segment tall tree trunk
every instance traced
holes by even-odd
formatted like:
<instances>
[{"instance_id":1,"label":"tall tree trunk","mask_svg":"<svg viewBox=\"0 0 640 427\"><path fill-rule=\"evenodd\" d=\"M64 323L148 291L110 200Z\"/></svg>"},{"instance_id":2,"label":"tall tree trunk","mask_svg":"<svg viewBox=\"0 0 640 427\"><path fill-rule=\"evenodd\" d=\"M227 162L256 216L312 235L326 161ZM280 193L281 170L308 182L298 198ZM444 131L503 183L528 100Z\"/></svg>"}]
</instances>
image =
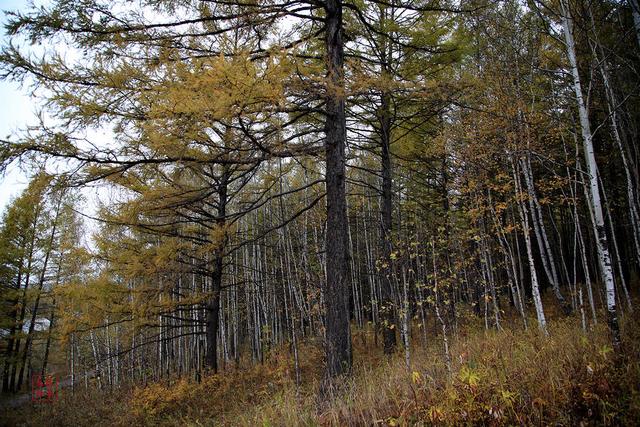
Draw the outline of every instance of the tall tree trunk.
<instances>
[{"instance_id":1,"label":"tall tree trunk","mask_svg":"<svg viewBox=\"0 0 640 427\"><path fill-rule=\"evenodd\" d=\"M604 210L607 221L608 219L611 234L611 238L613 246L613 254L615 257L619 274L619 281L626 299L629 310L633 312L633 308L630 296L626 285L626 281L624 275L624 270L622 264L620 252L618 247L615 229L615 225L612 218L610 205L607 196L606 191L604 191L604 185L600 176L599 177L599 181L603 188L602 194L604 203Z\"/></svg>"},{"instance_id":2,"label":"tall tree trunk","mask_svg":"<svg viewBox=\"0 0 640 427\"><path fill-rule=\"evenodd\" d=\"M36 209L33 222L32 223L29 250L29 254L27 260L25 279L25 285L23 289L20 313L16 325L16 335L13 353L10 360L12 364L10 376L9 390L15 393L16 389L15 385L21 339L20 338L23 331L24 321L26 313L27 299L27 291L30 283L35 250L36 234L35 228L39 218L42 205L40 203Z\"/></svg>"},{"instance_id":3,"label":"tall tree trunk","mask_svg":"<svg viewBox=\"0 0 640 427\"><path fill-rule=\"evenodd\" d=\"M587 107L584 101L578 67L572 29L572 20L566 0L562 0L561 3L563 11L562 16L567 53L569 58L574 90L579 114L585 159L587 164L587 171L589 175L590 196L594 217L594 231L599 262L603 281L605 285L609 327L612 337L613 348L618 352L620 345L620 335L616 307L615 287L602 207L600 199L600 191L598 179L598 170L594 150L591 130Z\"/></svg>"},{"instance_id":4,"label":"tall tree trunk","mask_svg":"<svg viewBox=\"0 0 640 427\"><path fill-rule=\"evenodd\" d=\"M556 266L555 259L553 255L544 223L541 207L536 192L533 177L529 153L527 153L526 159L521 160L522 169L526 184L533 227L540 252L540 257L555 296L565 314L570 314L571 308L564 297L561 292Z\"/></svg>"},{"instance_id":5,"label":"tall tree trunk","mask_svg":"<svg viewBox=\"0 0 640 427\"><path fill-rule=\"evenodd\" d=\"M392 277L393 272L392 265L392 216L393 212L392 199L392 169L390 151L391 113L390 95L385 92L382 96L381 113L380 111L381 133L382 193L381 207L382 251L383 264L381 270L381 282L382 304L381 309L384 353L389 354L394 353L396 346L395 309L393 296Z\"/></svg>"},{"instance_id":6,"label":"tall tree trunk","mask_svg":"<svg viewBox=\"0 0 640 427\"><path fill-rule=\"evenodd\" d=\"M633 239L635 246L635 260L640 268L640 216L638 212L637 195L637 190L634 183L635 181L629 159L630 155L627 144L623 142L622 128L620 124L618 101L610 80L607 60L603 48L598 39L594 18L591 12L590 17L592 26L592 30L595 36L595 41L591 43L592 52L603 80L612 133L621 157L623 168L625 173L627 198L629 213L629 221L631 222ZM640 25L640 21L636 23Z\"/></svg>"},{"instance_id":7,"label":"tall tree trunk","mask_svg":"<svg viewBox=\"0 0 640 427\"><path fill-rule=\"evenodd\" d=\"M381 316L384 353L389 354L394 352L397 344L395 322L396 324L396 311L392 277L393 272L391 254L393 250L392 235L393 224L392 165L390 152L392 119L392 103L391 94L388 89L383 89L380 98L381 103L378 112L378 117L380 128L379 132L381 153L381 174L382 178L381 197L381 251L383 264L381 270ZM381 35L379 59L381 66L381 77L390 81L391 76L389 67L392 59L391 42L386 36ZM380 24L382 28L389 19L393 20L393 9L380 7Z\"/></svg>"},{"instance_id":8,"label":"tall tree trunk","mask_svg":"<svg viewBox=\"0 0 640 427\"><path fill-rule=\"evenodd\" d=\"M590 305L591 313L594 324L597 324L597 317L593 295L591 279L587 257L585 242L583 238L581 224L577 206L577 189L573 186L577 184L577 178L573 178L575 183L571 188L571 196L574 201L573 206L573 214L577 237L577 243L580 249L580 253L583 269L585 282L588 292L588 298ZM578 158L577 143L576 144L576 156L578 168L580 163ZM585 195L587 193L585 187ZM591 212L590 208L587 209Z\"/></svg>"},{"instance_id":9,"label":"tall tree trunk","mask_svg":"<svg viewBox=\"0 0 640 427\"><path fill-rule=\"evenodd\" d=\"M222 230L221 242L215 242L216 247L212 256L211 291L211 295L206 306L206 329L207 343L205 355L205 367L211 369L214 373L218 373L218 357L217 340L220 322L220 300L222 285L223 265L226 243L228 238L226 228L226 211L229 173L226 167L219 181L217 192L219 197L216 219L216 226Z\"/></svg>"},{"instance_id":10,"label":"tall tree trunk","mask_svg":"<svg viewBox=\"0 0 640 427\"><path fill-rule=\"evenodd\" d=\"M45 281L48 264L53 248L57 229L63 194L60 194L55 211L51 232L48 243L46 247L45 257L43 262L42 269L39 279L38 288L27 335L23 351L20 370L17 380L16 391L21 389L27 358L29 354L36 322L39 305ZM60 269L58 267L58 275Z\"/></svg>"},{"instance_id":11,"label":"tall tree trunk","mask_svg":"<svg viewBox=\"0 0 640 427\"><path fill-rule=\"evenodd\" d=\"M7 337L7 347L5 351L5 357L3 375L3 379L2 392L5 393L10 391L9 386L9 378L13 355L13 349L15 340L15 336L18 332L17 322L18 316L18 311L17 307L19 300L17 295L11 302L11 307L9 315L9 319L12 324ZM18 264L18 270L16 280L16 292L18 292L20 288L22 280L22 273L24 261L23 257Z\"/></svg>"},{"instance_id":12,"label":"tall tree trunk","mask_svg":"<svg viewBox=\"0 0 640 427\"><path fill-rule=\"evenodd\" d=\"M352 357L349 315L348 280L347 223L345 181L345 156L346 126L344 88L344 74L343 65L344 57L342 31L342 0L327 0L324 5L326 13L325 24L325 42L327 66L326 120L325 124L326 142L326 195L327 201L326 244L326 282L324 293L326 320L326 337L325 341L326 361L326 378L333 378L351 371Z\"/></svg>"},{"instance_id":13,"label":"tall tree trunk","mask_svg":"<svg viewBox=\"0 0 640 427\"><path fill-rule=\"evenodd\" d=\"M441 314L440 309L438 286L439 284L437 271L436 255L435 244L432 239L431 247L433 266L433 274L434 286L433 290L434 294L434 307L436 318L440 324L441 328L445 361L448 372L451 373L451 359L449 350L449 346L447 330L447 325Z\"/></svg>"},{"instance_id":14,"label":"tall tree trunk","mask_svg":"<svg viewBox=\"0 0 640 427\"><path fill-rule=\"evenodd\" d=\"M522 226L531 278L532 294L537 315L538 325L545 335L547 334L546 321L540 294L536 270L533 255L528 218L525 204L522 198L523 197L519 175L517 168L517 162L512 159L513 175L516 195L521 222Z\"/></svg>"},{"instance_id":15,"label":"tall tree trunk","mask_svg":"<svg viewBox=\"0 0 640 427\"><path fill-rule=\"evenodd\" d=\"M52 339L52 335L55 319L55 298L52 303L48 332L45 347L45 351L42 364L41 375L43 378L46 374L46 370L48 362L50 351L50 347Z\"/></svg>"}]
</instances>

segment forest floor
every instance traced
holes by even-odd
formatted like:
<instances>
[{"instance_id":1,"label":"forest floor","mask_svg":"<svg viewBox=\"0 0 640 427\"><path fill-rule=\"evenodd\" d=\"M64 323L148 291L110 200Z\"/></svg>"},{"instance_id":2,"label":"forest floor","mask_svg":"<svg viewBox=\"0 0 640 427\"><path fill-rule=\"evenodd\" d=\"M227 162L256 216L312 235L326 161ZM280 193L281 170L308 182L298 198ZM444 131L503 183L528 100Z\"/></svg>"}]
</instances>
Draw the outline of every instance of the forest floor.
<instances>
[{"instance_id":1,"label":"forest floor","mask_svg":"<svg viewBox=\"0 0 640 427\"><path fill-rule=\"evenodd\" d=\"M300 345L302 385L296 388L293 362L287 347L272 351L265 363L251 367L229 368L221 374L205 376L200 383L186 378L108 391L79 388L73 395L67 388L56 403L34 405L30 403L5 411L0 418L1 425L184 426L237 425L248 426L345 425L637 425L640 419L640 318L636 315L622 317L623 346L619 355L613 355L605 324L601 321L585 334L577 317L554 317L549 323L550 337L541 335L532 317L527 330L515 317L501 330L485 330L483 321L468 313L458 320L459 328L449 336L450 370L444 357L442 336L433 336L433 325L429 326L426 343L422 331L415 327L408 369L403 350L388 359L375 344L372 331L354 330L354 374L343 382L333 396L320 398L318 392L322 374L322 351L319 341L308 341Z\"/></svg>"}]
</instances>

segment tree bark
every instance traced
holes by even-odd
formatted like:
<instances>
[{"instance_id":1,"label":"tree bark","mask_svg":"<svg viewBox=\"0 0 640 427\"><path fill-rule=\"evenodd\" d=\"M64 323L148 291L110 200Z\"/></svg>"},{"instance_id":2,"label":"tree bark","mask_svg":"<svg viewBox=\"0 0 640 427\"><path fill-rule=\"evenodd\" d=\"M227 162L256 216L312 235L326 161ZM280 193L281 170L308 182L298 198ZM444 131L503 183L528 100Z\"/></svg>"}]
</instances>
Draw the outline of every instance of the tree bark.
<instances>
[{"instance_id":1,"label":"tree bark","mask_svg":"<svg viewBox=\"0 0 640 427\"><path fill-rule=\"evenodd\" d=\"M572 31L572 18L566 1L562 0L561 5L563 10L562 17L567 54L569 58L574 90L579 114L584 153L589 181L591 205L594 216L594 231L599 262L603 281L605 285L609 328L612 336L612 342L614 349L618 352L620 345L620 334L616 308L615 288L602 207L600 197L600 189L598 179L598 170L596 161L588 112L583 96L576 55L575 44Z\"/></svg>"},{"instance_id":2,"label":"tree bark","mask_svg":"<svg viewBox=\"0 0 640 427\"><path fill-rule=\"evenodd\" d=\"M512 160L514 184L515 185L516 197L518 201L518 210L520 215L527 254L527 257L530 270L531 278L532 294L537 315L538 325L541 331L546 335L548 334L546 326L546 320L540 294L536 270L533 256L529 225L525 203L522 199L522 193L519 175L517 169L517 162Z\"/></svg>"},{"instance_id":3,"label":"tree bark","mask_svg":"<svg viewBox=\"0 0 640 427\"><path fill-rule=\"evenodd\" d=\"M347 282L348 278L347 225L345 182L345 153L346 125L344 91L344 74L343 65L344 57L342 31L342 2L338 0L327 0L325 4L326 17L325 42L328 71L327 75L326 114L325 130L326 136L326 195L327 201L326 246L326 273L327 277L324 292L326 323L325 349L326 353L326 377L331 378L350 373L352 361Z\"/></svg>"},{"instance_id":4,"label":"tree bark","mask_svg":"<svg viewBox=\"0 0 640 427\"><path fill-rule=\"evenodd\" d=\"M635 31L639 46L640 46L640 5L638 1L639 0L630 0L630 3L632 10Z\"/></svg>"},{"instance_id":5,"label":"tree bark","mask_svg":"<svg viewBox=\"0 0 640 427\"><path fill-rule=\"evenodd\" d=\"M211 295L206 307L206 330L207 342L205 358L205 366L217 374L218 370L218 358L217 339L220 322L220 297L221 293L224 255L227 238L226 225L226 211L229 174L226 167L220 179L217 191L219 197L216 222L216 226L223 229L222 242L215 242L216 248L213 252L211 280Z\"/></svg>"},{"instance_id":6,"label":"tree bark","mask_svg":"<svg viewBox=\"0 0 640 427\"><path fill-rule=\"evenodd\" d=\"M41 296L46 277L46 274L50 257L55 239L63 194L60 194L57 204L52 228L47 247L38 284L38 288L27 335L23 352L20 370L17 380L16 390L20 390L23 380L24 372L26 365L27 357L29 353L33 336Z\"/></svg>"},{"instance_id":7,"label":"tree bark","mask_svg":"<svg viewBox=\"0 0 640 427\"><path fill-rule=\"evenodd\" d=\"M397 344L395 323L396 313L393 295L393 290L391 276L393 274L391 253L393 249L392 240L392 215L393 211L392 200L392 169L390 151L390 138L391 124L390 95L384 92L382 99L380 120L381 124L381 153L382 175L381 225L382 231L382 254L383 264L381 270L382 274L381 281L382 304L381 308L384 354L390 354L394 352Z\"/></svg>"},{"instance_id":8,"label":"tree bark","mask_svg":"<svg viewBox=\"0 0 640 427\"><path fill-rule=\"evenodd\" d=\"M526 159L521 160L522 168L528 195L533 227L540 252L540 257L555 296L565 314L570 314L571 308L564 297L561 292L555 261L548 238L540 205L535 189L529 154L528 152Z\"/></svg>"}]
</instances>

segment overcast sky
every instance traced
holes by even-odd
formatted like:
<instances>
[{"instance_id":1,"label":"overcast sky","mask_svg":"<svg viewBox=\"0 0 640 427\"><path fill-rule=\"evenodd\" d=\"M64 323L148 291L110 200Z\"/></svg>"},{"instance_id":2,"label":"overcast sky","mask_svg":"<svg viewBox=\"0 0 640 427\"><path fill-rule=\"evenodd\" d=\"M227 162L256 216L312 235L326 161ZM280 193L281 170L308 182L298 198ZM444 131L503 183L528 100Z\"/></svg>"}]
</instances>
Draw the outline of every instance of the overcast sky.
<instances>
[{"instance_id":1,"label":"overcast sky","mask_svg":"<svg viewBox=\"0 0 640 427\"><path fill-rule=\"evenodd\" d=\"M29 124L34 124L36 108L29 96L26 88L21 89L18 84L0 80L0 137L5 139ZM4 176L0 177L0 211L3 211L10 199L21 191L27 185L27 177L15 167L11 167ZM23 10L27 8L29 2L25 0L0 0L0 8L1 12L0 21L2 25L0 39L3 46L7 43L4 27L6 21L5 10Z\"/></svg>"}]
</instances>

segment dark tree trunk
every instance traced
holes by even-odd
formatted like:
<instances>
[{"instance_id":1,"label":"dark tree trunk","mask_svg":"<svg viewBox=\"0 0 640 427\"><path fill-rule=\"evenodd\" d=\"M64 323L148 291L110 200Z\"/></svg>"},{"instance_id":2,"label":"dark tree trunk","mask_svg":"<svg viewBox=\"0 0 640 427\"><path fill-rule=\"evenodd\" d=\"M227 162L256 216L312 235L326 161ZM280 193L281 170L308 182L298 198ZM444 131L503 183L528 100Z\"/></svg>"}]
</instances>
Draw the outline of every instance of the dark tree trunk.
<instances>
[{"instance_id":1,"label":"dark tree trunk","mask_svg":"<svg viewBox=\"0 0 640 427\"><path fill-rule=\"evenodd\" d=\"M41 376L44 377L46 374L46 369L48 364L48 360L50 352L50 347L52 339L52 331L54 326L55 318L55 298L52 303L49 327L47 339L45 347L45 350L41 372Z\"/></svg>"},{"instance_id":2,"label":"dark tree trunk","mask_svg":"<svg viewBox=\"0 0 640 427\"><path fill-rule=\"evenodd\" d=\"M214 271L211 278L212 282L212 294L207 304L207 315L206 324L207 344L205 362L207 368L212 369L214 373L218 373L217 352L217 335L219 327L220 298L222 278L222 259L221 252L214 255Z\"/></svg>"},{"instance_id":3,"label":"dark tree trunk","mask_svg":"<svg viewBox=\"0 0 640 427\"><path fill-rule=\"evenodd\" d=\"M206 307L206 328L207 344L205 358L205 367L218 373L217 352L217 338L219 327L220 299L222 284L224 254L227 240L226 230L223 230L222 238L222 242L216 242L217 247L213 254L213 271L211 277L211 295ZM224 229L226 226L226 211L229 175L228 169L225 169L220 179L218 187L219 202L216 223L217 226Z\"/></svg>"},{"instance_id":4,"label":"dark tree trunk","mask_svg":"<svg viewBox=\"0 0 640 427\"><path fill-rule=\"evenodd\" d=\"M56 234L62 199L62 195L61 195L56 207L54 220L46 251L38 284L38 288L27 335L24 348L23 350L20 371L17 380L16 391L21 389L23 381L25 368L26 368L27 357L30 356L30 349L33 339L39 306L46 277L46 274Z\"/></svg>"},{"instance_id":5,"label":"dark tree trunk","mask_svg":"<svg viewBox=\"0 0 640 427\"><path fill-rule=\"evenodd\" d=\"M343 71L342 4L340 0L327 0L325 4L326 14L326 28L325 41L327 53L327 65L326 122L325 126L326 138L326 193L327 203L326 264L327 280L324 291L326 316L326 377L331 378L351 372L352 358L349 313L348 259L346 198L345 189L345 150L346 128Z\"/></svg>"},{"instance_id":6,"label":"dark tree trunk","mask_svg":"<svg viewBox=\"0 0 640 427\"><path fill-rule=\"evenodd\" d=\"M382 301L381 313L382 319L383 343L385 355L395 352L396 344L395 311L391 277L393 273L391 256L392 250L392 170L390 150L391 130L391 102L389 93L383 93L380 113L381 135L382 193L381 211L382 223L382 252L384 262L381 281Z\"/></svg>"},{"instance_id":7,"label":"dark tree trunk","mask_svg":"<svg viewBox=\"0 0 640 427\"><path fill-rule=\"evenodd\" d=\"M12 361L13 359L13 349L15 340L15 336L18 332L17 324L18 314L17 305L19 301L17 297L11 301L12 304L9 316L11 323L11 328L7 340L7 347L5 351L5 360L3 374L3 379L2 392L6 393L10 391L9 386L9 379ZM20 288L22 277L23 261L21 260L18 267L18 271L16 281L16 293Z\"/></svg>"},{"instance_id":8,"label":"dark tree trunk","mask_svg":"<svg viewBox=\"0 0 640 427\"><path fill-rule=\"evenodd\" d=\"M29 253L27 260L27 264L25 278L25 285L22 294L20 313L16 323L16 334L14 341L13 353L10 360L12 365L10 376L9 391L16 392L16 378L21 340L22 329L24 324L24 320L26 315L27 295L27 291L30 283L36 236L35 226L39 217L40 209L38 206L31 228L31 231ZM20 283L18 283L18 290L20 287Z\"/></svg>"}]
</instances>

